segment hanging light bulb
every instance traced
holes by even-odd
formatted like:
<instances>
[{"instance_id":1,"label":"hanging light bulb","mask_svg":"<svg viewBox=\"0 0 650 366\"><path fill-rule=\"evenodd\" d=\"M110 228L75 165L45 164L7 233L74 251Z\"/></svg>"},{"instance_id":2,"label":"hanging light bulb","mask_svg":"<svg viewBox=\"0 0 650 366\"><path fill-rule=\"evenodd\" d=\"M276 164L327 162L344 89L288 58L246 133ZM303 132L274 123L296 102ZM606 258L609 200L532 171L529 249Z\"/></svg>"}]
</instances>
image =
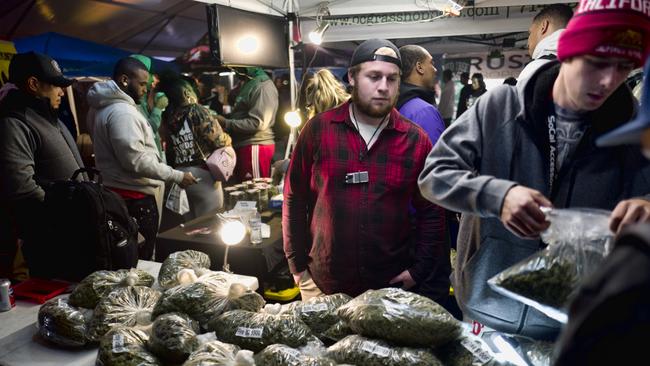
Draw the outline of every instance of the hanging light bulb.
<instances>
[{"instance_id":1,"label":"hanging light bulb","mask_svg":"<svg viewBox=\"0 0 650 366\"><path fill-rule=\"evenodd\" d=\"M302 123L300 115L295 109L294 111L290 111L286 113L285 112L284 119L285 123L289 126L293 128L297 128Z\"/></svg>"},{"instance_id":2,"label":"hanging light bulb","mask_svg":"<svg viewBox=\"0 0 650 366\"><path fill-rule=\"evenodd\" d=\"M325 32L329 27L330 26L328 22L327 22L322 21L318 26L318 27L309 33L309 37L311 42L319 46L322 42L322 38Z\"/></svg>"}]
</instances>

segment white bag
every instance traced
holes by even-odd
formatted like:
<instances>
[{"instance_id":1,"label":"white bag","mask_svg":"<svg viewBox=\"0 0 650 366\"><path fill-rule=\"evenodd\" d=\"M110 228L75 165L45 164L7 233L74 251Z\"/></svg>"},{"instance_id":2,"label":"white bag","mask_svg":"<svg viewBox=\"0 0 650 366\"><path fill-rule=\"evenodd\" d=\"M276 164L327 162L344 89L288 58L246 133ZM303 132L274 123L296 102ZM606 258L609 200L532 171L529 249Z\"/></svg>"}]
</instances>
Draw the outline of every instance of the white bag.
<instances>
[{"instance_id":1,"label":"white bag","mask_svg":"<svg viewBox=\"0 0 650 366\"><path fill-rule=\"evenodd\" d=\"M178 214L183 215L190 211L189 204L186 191L179 186L178 184L174 183L171 188L165 204L165 207Z\"/></svg>"}]
</instances>

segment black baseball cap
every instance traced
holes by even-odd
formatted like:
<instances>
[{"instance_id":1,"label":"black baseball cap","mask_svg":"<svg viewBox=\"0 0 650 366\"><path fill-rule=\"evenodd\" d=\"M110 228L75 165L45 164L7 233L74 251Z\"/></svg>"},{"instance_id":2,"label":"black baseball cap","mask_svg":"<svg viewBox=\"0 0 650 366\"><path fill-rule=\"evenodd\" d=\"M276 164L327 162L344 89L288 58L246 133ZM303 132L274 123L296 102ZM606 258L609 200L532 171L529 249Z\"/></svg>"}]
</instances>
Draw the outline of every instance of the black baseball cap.
<instances>
[{"instance_id":1,"label":"black baseball cap","mask_svg":"<svg viewBox=\"0 0 650 366\"><path fill-rule=\"evenodd\" d=\"M74 80L65 77L56 61L46 55L34 52L28 52L24 53L18 53L13 56L9 68L9 82L20 85L24 83L29 77L36 77L37 79L59 87L67 87L71 85Z\"/></svg>"},{"instance_id":2,"label":"black baseball cap","mask_svg":"<svg viewBox=\"0 0 650 366\"><path fill-rule=\"evenodd\" d=\"M354 51L350 63L350 67L369 61L381 61L393 63L401 69L401 56L398 48L390 41L382 39L369 39L360 44ZM397 56L397 58L386 55L378 55L374 52L383 47L387 47L393 50Z\"/></svg>"}]
</instances>

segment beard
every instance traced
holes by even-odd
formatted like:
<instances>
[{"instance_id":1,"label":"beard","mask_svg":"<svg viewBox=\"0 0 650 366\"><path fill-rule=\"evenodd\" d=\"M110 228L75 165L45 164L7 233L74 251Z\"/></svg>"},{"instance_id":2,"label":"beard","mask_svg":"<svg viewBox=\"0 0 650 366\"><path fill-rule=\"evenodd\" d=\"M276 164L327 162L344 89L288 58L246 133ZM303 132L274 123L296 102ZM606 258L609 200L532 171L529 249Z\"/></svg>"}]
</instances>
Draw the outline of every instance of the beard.
<instances>
[{"instance_id":1,"label":"beard","mask_svg":"<svg viewBox=\"0 0 650 366\"><path fill-rule=\"evenodd\" d=\"M366 115L373 118L380 118L384 117L390 113L390 112L396 104L397 100L397 97L394 97L392 101L385 106L381 107L374 106L361 100L357 88L353 88L352 95L352 100L355 105L357 109Z\"/></svg>"},{"instance_id":2,"label":"beard","mask_svg":"<svg viewBox=\"0 0 650 366\"><path fill-rule=\"evenodd\" d=\"M144 97L144 93L140 94L140 92L139 87L133 85L129 83L126 87L124 91L128 95L133 99L136 104L140 103L143 97Z\"/></svg>"}]
</instances>

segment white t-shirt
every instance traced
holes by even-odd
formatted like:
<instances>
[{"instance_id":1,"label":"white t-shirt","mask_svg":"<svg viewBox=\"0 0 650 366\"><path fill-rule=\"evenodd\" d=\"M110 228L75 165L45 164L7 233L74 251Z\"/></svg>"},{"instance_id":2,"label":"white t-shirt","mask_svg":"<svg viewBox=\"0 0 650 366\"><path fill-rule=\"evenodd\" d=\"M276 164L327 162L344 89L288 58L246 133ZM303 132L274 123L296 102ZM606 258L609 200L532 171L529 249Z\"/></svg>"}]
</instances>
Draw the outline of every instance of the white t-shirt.
<instances>
[{"instance_id":1,"label":"white t-shirt","mask_svg":"<svg viewBox=\"0 0 650 366\"><path fill-rule=\"evenodd\" d=\"M358 130L366 145L368 150L371 148L378 139L382 131L385 127L387 123L388 116L383 120L381 121L379 126L375 125L369 124L359 119L356 119L352 110L353 108L352 106L349 108L350 112L350 116L352 123Z\"/></svg>"}]
</instances>

